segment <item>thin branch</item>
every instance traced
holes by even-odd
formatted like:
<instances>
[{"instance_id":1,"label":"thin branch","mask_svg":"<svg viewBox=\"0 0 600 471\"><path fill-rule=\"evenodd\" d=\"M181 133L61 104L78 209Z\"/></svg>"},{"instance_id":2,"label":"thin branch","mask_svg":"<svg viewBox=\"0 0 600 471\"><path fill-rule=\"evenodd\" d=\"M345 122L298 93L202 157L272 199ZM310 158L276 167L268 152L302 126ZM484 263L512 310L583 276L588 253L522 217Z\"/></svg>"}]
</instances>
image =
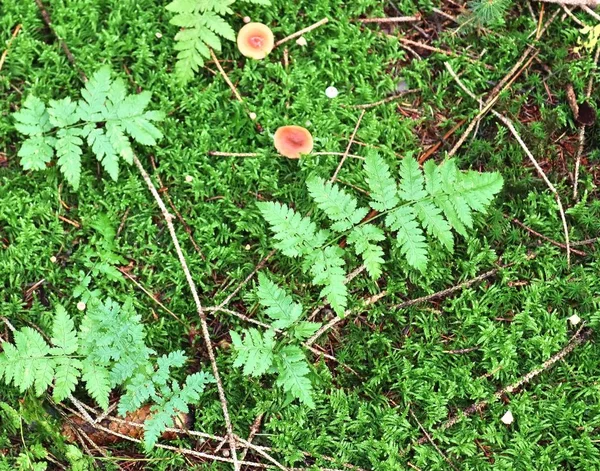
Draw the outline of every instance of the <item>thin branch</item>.
<instances>
[{"instance_id":1,"label":"thin branch","mask_svg":"<svg viewBox=\"0 0 600 471\"><path fill-rule=\"evenodd\" d=\"M13 32L9 41L8 41L6 49L5 49L0 57L0 71L1 71L13 42L21 30L23 25L19 24L15 27L15 28Z\"/></svg>"},{"instance_id":2,"label":"thin branch","mask_svg":"<svg viewBox=\"0 0 600 471\"><path fill-rule=\"evenodd\" d=\"M337 176L343 165L348 155L354 139L366 110L363 110L360 115L354 129L347 146L343 156L330 181L330 182L334 182L336 180Z\"/></svg>"},{"instance_id":3,"label":"thin branch","mask_svg":"<svg viewBox=\"0 0 600 471\"><path fill-rule=\"evenodd\" d=\"M296 38L321 26L329 22L329 18L324 18L316 23L310 26L300 30L295 33L280 40L275 43L273 47L277 47L282 44L286 42Z\"/></svg>"},{"instance_id":4,"label":"thin branch","mask_svg":"<svg viewBox=\"0 0 600 471\"><path fill-rule=\"evenodd\" d=\"M353 105L353 108L360 109L368 109L397 100L405 95L410 93L414 93L418 91L417 89L410 89L399 93L373 103L362 104L358 105Z\"/></svg>"},{"instance_id":5,"label":"thin branch","mask_svg":"<svg viewBox=\"0 0 600 471\"><path fill-rule=\"evenodd\" d=\"M394 23L413 22L420 21L422 17L418 16L400 16L398 17L371 18L362 18L354 19L353 22L368 23Z\"/></svg>"},{"instance_id":6,"label":"thin branch","mask_svg":"<svg viewBox=\"0 0 600 471\"><path fill-rule=\"evenodd\" d=\"M138 157L134 154L133 159L139 171L156 201L160 209L169 231L178 257L194 300L201 325L203 335L216 383L226 426L235 471L240 470L240 465L237 458L236 443L228 410L227 402L216 361L205 314L200 301L197 290L181 248L172 222L173 217L168 211L161 197L149 176L145 170Z\"/></svg>"},{"instance_id":7,"label":"thin branch","mask_svg":"<svg viewBox=\"0 0 600 471\"><path fill-rule=\"evenodd\" d=\"M456 415L450 418L436 429L442 431L448 429L463 419L483 410L492 402L501 399L504 395L515 392L532 381L534 378L552 368L554 364L563 359L577 347L587 341L593 332L589 329L584 329L584 323L574 335L573 335L566 346L547 360L538 368L532 370L515 382L510 385L498 390L490 400L486 400L473 404ZM428 441L427 437L423 436L416 443L420 445Z\"/></svg>"},{"instance_id":8,"label":"thin branch","mask_svg":"<svg viewBox=\"0 0 600 471\"><path fill-rule=\"evenodd\" d=\"M544 240L558 247L565 249L567 248L566 245L556 241L540 233L529 227L516 218L514 218L510 221L519 226L531 234ZM571 248L571 252L578 255L583 256L587 256L588 254L582 251L575 249Z\"/></svg>"},{"instance_id":9,"label":"thin branch","mask_svg":"<svg viewBox=\"0 0 600 471\"><path fill-rule=\"evenodd\" d=\"M416 422L422 432L430 443L438 453L449 465L453 470L458 471L458 469L454 463L444 454L434 441L420 422L410 407L409 408L409 412L412 417Z\"/></svg>"},{"instance_id":10,"label":"thin branch","mask_svg":"<svg viewBox=\"0 0 600 471\"><path fill-rule=\"evenodd\" d=\"M538 173L553 194L557 203L563 226L567 255L567 265L570 266L571 255L571 251L569 239L569 233L565 214L561 200L557 190L550 181L533 155L520 136L511 120L503 115L492 109L491 111L499 120L503 122L513 135L536 169ZM482 101L473 94L462 82L449 63L445 61L444 65L461 89L479 103L483 105Z\"/></svg>"},{"instance_id":11,"label":"thin branch","mask_svg":"<svg viewBox=\"0 0 600 471\"><path fill-rule=\"evenodd\" d=\"M568 5L583 6L587 6L594 7L598 5L598 0L538 0L538 1L547 3L560 4Z\"/></svg>"}]
</instances>

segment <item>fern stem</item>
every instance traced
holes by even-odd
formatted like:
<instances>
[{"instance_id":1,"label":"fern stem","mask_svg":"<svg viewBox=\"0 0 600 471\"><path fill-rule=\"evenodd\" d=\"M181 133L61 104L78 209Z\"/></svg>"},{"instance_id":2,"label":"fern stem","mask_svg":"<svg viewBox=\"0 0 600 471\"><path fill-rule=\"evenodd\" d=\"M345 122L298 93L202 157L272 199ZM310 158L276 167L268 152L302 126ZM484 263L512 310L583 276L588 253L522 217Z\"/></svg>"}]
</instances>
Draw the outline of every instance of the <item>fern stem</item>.
<instances>
[{"instance_id":1,"label":"fern stem","mask_svg":"<svg viewBox=\"0 0 600 471\"><path fill-rule=\"evenodd\" d=\"M134 153L133 158L134 162L158 205L165 220L181 265L192 294L200 320L203 335L216 383L226 426L230 449L235 471L240 470L240 464L237 457L236 442L228 410L227 401L217 365L207 324L206 315L202 307L197 290L181 248L172 222L173 216L168 211L165 204L149 176L145 170L138 157Z\"/></svg>"}]
</instances>

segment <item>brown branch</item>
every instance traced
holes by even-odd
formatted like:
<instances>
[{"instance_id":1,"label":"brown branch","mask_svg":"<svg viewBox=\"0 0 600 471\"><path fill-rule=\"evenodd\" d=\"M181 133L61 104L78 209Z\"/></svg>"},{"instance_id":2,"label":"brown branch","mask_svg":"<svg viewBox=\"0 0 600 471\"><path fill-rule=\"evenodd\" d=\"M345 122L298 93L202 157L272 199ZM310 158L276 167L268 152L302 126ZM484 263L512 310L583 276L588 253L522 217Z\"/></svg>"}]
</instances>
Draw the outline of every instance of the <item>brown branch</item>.
<instances>
[{"instance_id":1,"label":"brown branch","mask_svg":"<svg viewBox=\"0 0 600 471\"><path fill-rule=\"evenodd\" d=\"M449 465L453 470L458 471L458 469L454 463L444 454L434 441L420 422L410 407L409 408L409 412L418 425L425 437L438 453Z\"/></svg>"},{"instance_id":2,"label":"brown branch","mask_svg":"<svg viewBox=\"0 0 600 471\"><path fill-rule=\"evenodd\" d=\"M367 109L391 102L400 98L409 93L414 93L418 91L417 89L410 89L399 93L373 103L362 104L358 105L354 105L351 107L358 109Z\"/></svg>"},{"instance_id":3,"label":"brown branch","mask_svg":"<svg viewBox=\"0 0 600 471\"><path fill-rule=\"evenodd\" d=\"M413 22L420 21L422 17L418 16L401 16L397 17L372 18L360 18L351 20L355 22L366 23L392 23Z\"/></svg>"},{"instance_id":4,"label":"brown branch","mask_svg":"<svg viewBox=\"0 0 600 471\"><path fill-rule=\"evenodd\" d=\"M9 41L8 41L6 49L5 49L0 57L0 72L2 69L4 64L11 46L16 37L22 29L22 25L18 24L15 28L13 32Z\"/></svg>"},{"instance_id":5,"label":"brown branch","mask_svg":"<svg viewBox=\"0 0 600 471\"><path fill-rule=\"evenodd\" d=\"M534 230L523 223L516 218L514 218L510 221L519 226L531 234L544 240L560 248L567 249L566 245L556 241ZM577 255L583 256L587 256L587 253L573 248L571 248L571 252Z\"/></svg>"},{"instance_id":6,"label":"brown branch","mask_svg":"<svg viewBox=\"0 0 600 471\"><path fill-rule=\"evenodd\" d=\"M358 119L345 151L343 156L334 173L330 181L332 183L336 180L337 176L343 165L348 155L353 142L355 136L357 132L363 117L365 113L365 110L363 110L360 115Z\"/></svg>"},{"instance_id":7,"label":"brown branch","mask_svg":"<svg viewBox=\"0 0 600 471\"><path fill-rule=\"evenodd\" d=\"M236 443L228 410L227 402L216 361L205 314L200 301L197 290L181 248L172 222L173 217L168 211L161 197L149 176L145 170L138 157L133 155L134 162L158 205L166 223L178 257L194 300L197 312L200 319L202 332L211 364L217 387L229 439L230 449L234 465L236 471L240 470L240 465L237 458Z\"/></svg>"},{"instance_id":8,"label":"brown branch","mask_svg":"<svg viewBox=\"0 0 600 471\"><path fill-rule=\"evenodd\" d=\"M310 26L300 30L278 41L274 45L275 48L282 44L286 42L296 38L321 26L329 22L329 18L324 18L316 23Z\"/></svg>"}]
</instances>

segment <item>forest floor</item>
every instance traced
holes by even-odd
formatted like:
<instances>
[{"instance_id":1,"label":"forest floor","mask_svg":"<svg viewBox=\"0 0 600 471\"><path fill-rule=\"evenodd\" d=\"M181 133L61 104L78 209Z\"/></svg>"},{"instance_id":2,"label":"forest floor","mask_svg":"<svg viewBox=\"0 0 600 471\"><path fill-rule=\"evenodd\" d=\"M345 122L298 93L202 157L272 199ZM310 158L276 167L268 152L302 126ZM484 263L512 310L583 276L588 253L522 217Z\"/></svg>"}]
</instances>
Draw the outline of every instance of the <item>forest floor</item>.
<instances>
[{"instance_id":1,"label":"forest floor","mask_svg":"<svg viewBox=\"0 0 600 471\"><path fill-rule=\"evenodd\" d=\"M54 166L43 171L23 171L17 154L23 140L11 116L31 93L44 101L79 95L83 78L107 63L132 91L150 90L152 108L167 113L156 147L135 146L136 153L168 208L203 307L234 434L238 436L237 455L255 466L290 469L435 470L533 470L600 469L600 267L597 255L600 224L598 125L580 125L568 103L570 85L578 102L597 107L597 49L581 47L583 26L600 22L593 10L532 1L512 2L494 18L474 15L465 2L416 0L389 1L273 0L271 7L235 2L231 24L237 31L247 16L270 26L278 40L326 19L304 35L306 46L288 40L260 62L244 58L231 41L184 86L174 77L176 27L163 3L150 0L45 0L45 11L53 21L49 29L36 0L19 0L0 3L0 308L2 341L11 341L10 327L32 326L49 333L56 305L60 303L77 318L75 290L87 274L94 290L122 304L130 298L145 327L147 345L160 354L182 349L191 360L186 371L210 370L211 364L191 293L162 213L135 165L122 165L117 183L106 176L94 158L84 151L81 184L75 192ZM316 322L328 323L335 315L323 302L299 261L276 252L272 233L255 203L279 200L306 214L315 210L305 184L311 175L332 178L357 197L367 191L361 158L374 149L394 168L405 157L441 162L450 154L462 169L501 173L505 185L485 214L478 214L467 237L457 236L453 254L431 241L429 267L422 273L408 266L393 242L385 242L386 262L377 281L361 272L350 281L347 315L327 328L308 351L315 407L289 400L270 377L247 377L233 363L230 332L249 327L246 317L265 321L254 296L258 271L266 272L297 299ZM68 411L44 396L2 384L0 388L0 469L234 469L218 388L210 387L193 409L193 429L217 438L185 436L147 452L131 441L73 447L60 436L60 425ZM313 154L294 161L279 156L273 146L273 132L286 123L307 127L316 140ZM78 400L94 407L93 401L78 389ZM349 272L362 266L358 257L348 262ZM340 92L334 99L324 93L332 85ZM245 448L242 439L267 448ZM403 22L389 18L416 16Z\"/></svg>"}]
</instances>

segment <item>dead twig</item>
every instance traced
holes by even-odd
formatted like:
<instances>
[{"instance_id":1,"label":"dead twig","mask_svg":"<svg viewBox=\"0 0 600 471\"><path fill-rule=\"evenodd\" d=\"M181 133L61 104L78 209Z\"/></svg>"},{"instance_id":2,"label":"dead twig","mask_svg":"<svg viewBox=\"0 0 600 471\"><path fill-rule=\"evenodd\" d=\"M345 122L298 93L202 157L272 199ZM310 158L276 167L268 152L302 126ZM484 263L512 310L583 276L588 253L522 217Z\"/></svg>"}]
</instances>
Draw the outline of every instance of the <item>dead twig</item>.
<instances>
[{"instance_id":1,"label":"dead twig","mask_svg":"<svg viewBox=\"0 0 600 471\"><path fill-rule=\"evenodd\" d=\"M399 16L397 17L371 18L360 18L352 20L353 22L368 23L392 23L413 22L420 21L422 17L418 16Z\"/></svg>"},{"instance_id":2,"label":"dead twig","mask_svg":"<svg viewBox=\"0 0 600 471\"><path fill-rule=\"evenodd\" d=\"M378 101L377 102L357 105L353 105L353 108L360 109L368 109L397 100L405 95L410 93L414 93L418 91L417 89L409 89L394 95Z\"/></svg>"},{"instance_id":3,"label":"dead twig","mask_svg":"<svg viewBox=\"0 0 600 471\"><path fill-rule=\"evenodd\" d=\"M274 43L274 47L277 47L282 44L298 37L302 36L302 35L311 31L329 22L329 18L324 18L310 26L300 30Z\"/></svg>"},{"instance_id":4,"label":"dead twig","mask_svg":"<svg viewBox=\"0 0 600 471\"><path fill-rule=\"evenodd\" d=\"M15 28L13 32L9 41L8 41L6 49L5 49L0 57L0 72L2 69L8 54L11 46L16 37L22 29L22 25L18 24Z\"/></svg>"},{"instance_id":5,"label":"dead twig","mask_svg":"<svg viewBox=\"0 0 600 471\"><path fill-rule=\"evenodd\" d=\"M516 218L514 218L510 221L519 226L531 234L544 240L558 247L565 249L567 248L566 245L556 241L534 230L526 225ZM571 247L571 252L577 255L582 256L587 256L588 254L582 251L572 248Z\"/></svg>"},{"instance_id":6,"label":"dead twig","mask_svg":"<svg viewBox=\"0 0 600 471\"><path fill-rule=\"evenodd\" d=\"M438 453L449 465L453 470L458 471L458 469L454 463L447 457L435 443L434 441L420 422L410 407L408 408L409 412L412 417L416 422L422 432L430 443Z\"/></svg>"},{"instance_id":7,"label":"dead twig","mask_svg":"<svg viewBox=\"0 0 600 471\"><path fill-rule=\"evenodd\" d=\"M345 151L343 156L334 173L330 181L332 183L336 180L337 176L343 165L348 155L354 139L366 110L363 110L360 115L358 119Z\"/></svg>"}]
</instances>

